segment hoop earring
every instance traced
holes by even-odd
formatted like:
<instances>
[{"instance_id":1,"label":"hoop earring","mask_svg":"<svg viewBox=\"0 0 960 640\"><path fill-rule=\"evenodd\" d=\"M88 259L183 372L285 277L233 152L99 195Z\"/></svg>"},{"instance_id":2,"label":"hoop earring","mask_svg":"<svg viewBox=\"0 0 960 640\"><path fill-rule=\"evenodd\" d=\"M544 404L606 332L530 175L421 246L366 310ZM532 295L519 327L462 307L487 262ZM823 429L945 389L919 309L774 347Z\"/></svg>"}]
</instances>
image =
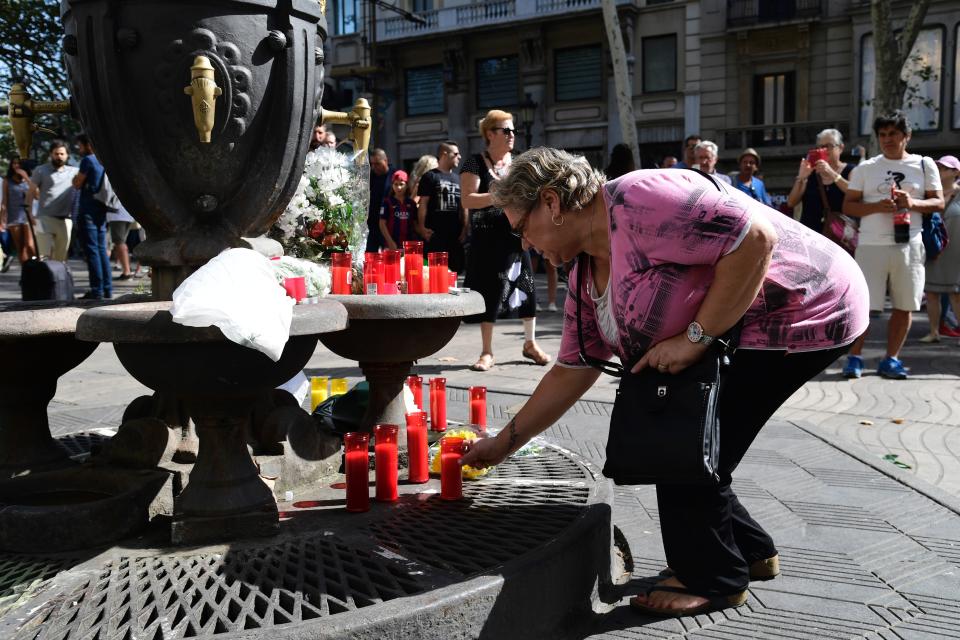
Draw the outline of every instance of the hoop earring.
<instances>
[{"instance_id":1,"label":"hoop earring","mask_svg":"<svg viewBox=\"0 0 960 640\"><path fill-rule=\"evenodd\" d=\"M556 226L562 226L564 222L564 218L562 215L558 214L554 214L551 218L551 222ZM559 221L558 223L558 219L559 217Z\"/></svg>"}]
</instances>

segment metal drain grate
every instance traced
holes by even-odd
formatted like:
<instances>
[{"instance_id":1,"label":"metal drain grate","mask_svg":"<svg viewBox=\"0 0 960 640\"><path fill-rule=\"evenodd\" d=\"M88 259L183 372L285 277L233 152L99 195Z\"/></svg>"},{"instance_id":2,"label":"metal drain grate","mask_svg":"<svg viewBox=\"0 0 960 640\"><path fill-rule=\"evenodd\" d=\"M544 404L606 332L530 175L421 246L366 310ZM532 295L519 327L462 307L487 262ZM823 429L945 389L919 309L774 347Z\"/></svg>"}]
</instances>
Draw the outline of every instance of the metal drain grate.
<instances>
[{"instance_id":1,"label":"metal drain grate","mask_svg":"<svg viewBox=\"0 0 960 640\"><path fill-rule=\"evenodd\" d=\"M519 486L484 482L467 484L464 488L465 501L445 502L437 496L396 512L391 518L370 527L381 544L420 562L468 576L488 570L538 547L570 525L585 510L589 494L589 488L560 485Z\"/></svg>"},{"instance_id":2,"label":"metal drain grate","mask_svg":"<svg viewBox=\"0 0 960 640\"><path fill-rule=\"evenodd\" d=\"M496 467L496 478L512 478L554 480L582 480L591 478L587 471L573 459L553 449L545 448L542 452L536 455L520 457L512 456Z\"/></svg>"},{"instance_id":3,"label":"metal drain grate","mask_svg":"<svg viewBox=\"0 0 960 640\"><path fill-rule=\"evenodd\" d=\"M21 630L17 638L35 640L90 638L104 640L197 638L274 627L334 615L423 591L423 587L403 570L372 555L332 540L315 538L269 547L234 550L224 554L122 558L105 566L100 575L66 597L49 601Z\"/></svg>"},{"instance_id":4,"label":"metal drain grate","mask_svg":"<svg viewBox=\"0 0 960 640\"><path fill-rule=\"evenodd\" d=\"M53 577L62 571L76 564L76 558L61 558L57 559L10 554L1 554L0 559L0 614L4 613L24 595L31 591L40 583Z\"/></svg>"},{"instance_id":5,"label":"metal drain grate","mask_svg":"<svg viewBox=\"0 0 960 640\"><path fill-rule=\"evenodd\" d=\"M105 442L109 441L112 436L101 433L93 432L77 432L56 438L57 444L66 451L69 456L73 457L90 453L95 447L99 447Z\"/></svg>"}]
</instances>

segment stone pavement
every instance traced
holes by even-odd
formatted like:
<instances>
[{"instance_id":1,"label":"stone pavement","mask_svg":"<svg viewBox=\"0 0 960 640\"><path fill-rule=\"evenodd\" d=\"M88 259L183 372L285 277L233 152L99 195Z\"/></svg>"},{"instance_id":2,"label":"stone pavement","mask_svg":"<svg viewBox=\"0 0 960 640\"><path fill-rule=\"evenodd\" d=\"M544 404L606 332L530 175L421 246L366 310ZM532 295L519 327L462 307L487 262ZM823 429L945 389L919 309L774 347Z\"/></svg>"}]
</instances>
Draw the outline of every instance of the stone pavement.
<instances>
[{"instance_id":1,"label":"stone pavement","mask_svg":"<svg viewBox=\"0 0 960 640\"><path fill-rule=\"evenodd\" d=\"M839 377L840 362L796 393L765 429L736 474L735 486L747 507L775 535L782 553L783 575L773 582L753 584L748 605L733 612L676 621L651 621L619 606L597 619L589 638L663 638L667 637L752 638L960 638L960 446L960 350L954 340L928 346L916 342L927 330L925 314L917 314L903 358L914 370L910 381L888 381L871 374L853 383ZM463 395L455 388L484 383L491 391L490 424L500 424L523 403L545 371L521 358L522 328L518 320L498 323L495 338L497 366L485 375L467 369L479 354L479 328L465 324L447 347L416 365L422 376L445 375L454 395ZM103 345L82 365L62 378L51 409L51 426L58 435L99 428L114 429L127 402L148 390L125 374L109 346ZM663 565L655 499L649 487L618 487L614 519L630 543L635 574L624 595L638 591ZM609 413L616 385L613 379L603 379L544 436L602 466ZM307 373L360 379L357 364L336 357L320 346L309 364ZM538 338L546 351L556 354L561 330L560 314L543 314L538 320ZM874 320L866 354L868 365L875 365L883 349L885 316ZM17 299L17 267L0 276L0 299ZM78 262L73 264L80 292L86 269ZM891 453L910 468L902 470L882 458ZM139 280L118 285L118 292L134 289Z\"/></svg>"}]
</instances>

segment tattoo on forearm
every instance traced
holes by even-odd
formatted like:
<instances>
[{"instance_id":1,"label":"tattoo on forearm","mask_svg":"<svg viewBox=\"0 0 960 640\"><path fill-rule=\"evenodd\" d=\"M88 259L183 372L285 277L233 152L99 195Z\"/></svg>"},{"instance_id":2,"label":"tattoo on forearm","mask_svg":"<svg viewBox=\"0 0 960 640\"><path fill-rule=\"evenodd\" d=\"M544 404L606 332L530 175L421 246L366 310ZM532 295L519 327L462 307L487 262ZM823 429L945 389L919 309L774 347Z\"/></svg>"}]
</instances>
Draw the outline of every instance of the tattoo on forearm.
<instances>
[{"instance_id":1,"label":"tattoo on forearm","mask_svg":"<svg viewBox=\"0 0 960 640\"><path fill-rule=\"evenodd\" d=\"M512 453L517 439L516 419L517 418L513 417L508 425L509 434L508 447L508 452Z\"/></svg>"}]
</instances>

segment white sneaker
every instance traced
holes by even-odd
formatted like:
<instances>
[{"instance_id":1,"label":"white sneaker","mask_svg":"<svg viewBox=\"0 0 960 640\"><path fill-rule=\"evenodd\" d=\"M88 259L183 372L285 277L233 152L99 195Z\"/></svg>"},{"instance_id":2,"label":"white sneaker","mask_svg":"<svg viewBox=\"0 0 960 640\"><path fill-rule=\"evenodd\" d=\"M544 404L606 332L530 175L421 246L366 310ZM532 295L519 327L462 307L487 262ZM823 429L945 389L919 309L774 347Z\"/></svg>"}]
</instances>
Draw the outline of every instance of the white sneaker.
<instances>
[{"instance_id":1,"label":"white sneaker","mask_svg":"<svg viewBox=\"0 0 960 640\"><path fill-rule=\"evenodd\" d=\"M547 307L547 311L550 312L556 313L558 310L556 303L551 302Z\"/></svg>"}]
</instances>

